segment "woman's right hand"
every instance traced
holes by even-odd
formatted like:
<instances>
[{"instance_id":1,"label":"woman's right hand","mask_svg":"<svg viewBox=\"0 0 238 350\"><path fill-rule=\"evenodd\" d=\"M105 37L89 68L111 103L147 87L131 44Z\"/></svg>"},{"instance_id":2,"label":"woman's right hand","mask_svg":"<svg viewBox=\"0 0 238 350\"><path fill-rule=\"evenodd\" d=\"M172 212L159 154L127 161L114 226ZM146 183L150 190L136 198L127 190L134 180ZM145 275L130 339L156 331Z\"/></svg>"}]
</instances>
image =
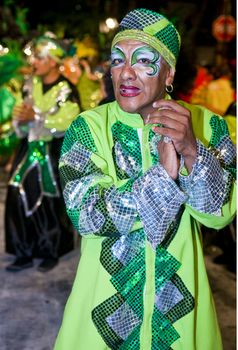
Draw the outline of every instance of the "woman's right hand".
<instances>
[{"instance_id":1,"label":"woman's right hand","mask_svg":"<svg viewBox=\"0 0 238 350\"><path fill-rule=\"evenodd\" d=\"M19 106L15 106L13 110L13 119L21 123L25 123L34 120L35 113L31 105L24 103L23 104Z\"/></svg>"}]
</instances>

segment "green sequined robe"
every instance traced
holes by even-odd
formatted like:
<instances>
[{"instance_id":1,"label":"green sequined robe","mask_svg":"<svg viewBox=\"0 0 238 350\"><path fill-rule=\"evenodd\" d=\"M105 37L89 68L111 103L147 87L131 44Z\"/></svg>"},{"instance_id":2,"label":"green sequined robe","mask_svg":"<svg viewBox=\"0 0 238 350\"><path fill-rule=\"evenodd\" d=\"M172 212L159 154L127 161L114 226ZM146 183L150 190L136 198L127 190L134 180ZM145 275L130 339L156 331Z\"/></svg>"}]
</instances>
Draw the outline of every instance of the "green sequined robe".
<instances>
[{"instance_id":1,"label":"green sequined robe","mask_svg":"<svg viewBox=\"0 0 238 350\"><path fill-rule=\"evenodd\" d=\"M198 144L198 157L192 173L187 177L181 165L179 178L174 182L158 163L157 145L158 139L151 129L151 125L144 125L139 114L129 114L121 110L116 101L82 113L80 117L71 125L65 136L59 165L67 210L75 227L82 236L81 257L73 287L66 305L62 324L53 350L104 350L108 349L141 350L163 350L167 349L180 350L222 350L222 343L213 300L204 262L200 225L220 229L229 223L235 215L235 199L233 178L235 173L234 166L235 151L230 139L224 120L201 107L180 103L191 111L193 127Z\"/></svg>"}]
</instances>

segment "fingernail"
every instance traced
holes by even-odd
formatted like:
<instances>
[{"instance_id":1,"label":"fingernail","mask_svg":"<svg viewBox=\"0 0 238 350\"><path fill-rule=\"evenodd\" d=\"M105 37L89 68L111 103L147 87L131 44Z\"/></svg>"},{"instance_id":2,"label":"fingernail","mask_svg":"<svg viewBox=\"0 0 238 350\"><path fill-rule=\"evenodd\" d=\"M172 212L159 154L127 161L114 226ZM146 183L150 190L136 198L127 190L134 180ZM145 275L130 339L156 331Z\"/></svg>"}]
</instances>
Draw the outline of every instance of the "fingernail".
<instances>
[{"instance_id":1,"label":"fingernail","mask_svg":"<svg viewBox=\"0 0 238 350\"><path fill-rule=\"evenodd\" d=\"M150 115L149 113L145 119L145 124L149 122L150 116Z\"/></svg>"}]
</instances>

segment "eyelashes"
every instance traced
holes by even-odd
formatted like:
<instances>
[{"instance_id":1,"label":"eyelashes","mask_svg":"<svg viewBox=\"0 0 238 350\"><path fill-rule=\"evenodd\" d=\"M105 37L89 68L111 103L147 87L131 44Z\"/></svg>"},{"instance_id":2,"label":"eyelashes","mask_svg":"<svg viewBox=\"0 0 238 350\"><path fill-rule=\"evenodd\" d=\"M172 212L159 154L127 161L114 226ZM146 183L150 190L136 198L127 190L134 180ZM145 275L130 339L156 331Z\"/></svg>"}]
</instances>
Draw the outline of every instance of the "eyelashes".
<instances>
[{"instance_id":1,"label":"eyelashes","mask_svg":"<svg viewBox=\"0 0 238 350\"><path fill-rule=\"evenodd\" d=\"M124 60L120 58L115 58L111 59L111 67L114 67L120 65L124 63Z\"/></svg>"},{"instance_id":2,"label":"eyelashes","mask_svg":"<svg viewBox=\"0 0 238 350\"><path fill-rule=\"evenodd\" d=\"M131 66L135 66L135 64L138 68L142 68L147 69L146 74L150 76L154 76L159 74L160 69L161 55L156 50L149 46L143 46L136 48L131 54L131 51L127 52L124 52L120 47L116 46L112 48L111 57L111 68L115 67L119 67L123 65L127 60L126 54L127 54L131 55L130 60L130 64Z\"/></svg>"},{"instance_id":3,"label":"eyelashes","mask_svg":"<svg viewBox=\"0 0 238 350\"><path fill-rule=\"evenodd\" d=\"M125 55L118 47L114 47L112 50L111 57L111 67L114 67L120 65L124 63L126 59Z\"/></svg>"}]
</instances>

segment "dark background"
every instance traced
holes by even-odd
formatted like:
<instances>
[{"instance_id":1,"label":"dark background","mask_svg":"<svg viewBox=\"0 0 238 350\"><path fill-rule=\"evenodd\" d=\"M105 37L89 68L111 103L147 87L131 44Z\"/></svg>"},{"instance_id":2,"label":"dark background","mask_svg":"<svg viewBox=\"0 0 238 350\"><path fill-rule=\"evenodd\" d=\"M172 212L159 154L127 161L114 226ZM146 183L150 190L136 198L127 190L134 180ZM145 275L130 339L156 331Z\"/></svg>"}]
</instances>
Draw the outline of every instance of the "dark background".
<instances>
[{"instance_id":1,"label":"dark background","mask_svg":"<svg viewBox=\"0 0 238 350\"><path fill-rule=\"evenodd\" d=\"M104 57L109 53L111 40L115 32L103 33L99 32L99 23L109 17L115 17L119 23L122 18L128 11L137 7L143 7L160 12L169 18L175 25L181 34L182 42L182 52L184 67L186 67L186 62L193 62L204 65L215 65L218 56L222 57L230 62L234 73L233 75L235 80L236 58L236 36L230 42L219 42L212 36L212 23L219 15L224 14L231 15L236 18L236 0L185 0L181 1L159 0L61 0L54 1L46 0L3 0L0 3L0 43L12 47L22 46L33 37L37 35L41 35L47 31L51 31L61 38L69 38L82 40L85 36L89 36L93 40Z\"/></svg>"},{"instance_id":2,"label":"dark background","mask_svg":"<svg viewBox=\"0 0 238 350\"><path fill-rule=\"evenodd\" d=\"M66 37L82 37L86 32L97 37L98 31L98 22L108 17L115 17L120 21L123 16L130 10L137 7L143 7L163 13L169 17L183 33L193 31L195 34L196 44L214 45L216 41L211 34L211 29L212 23L221 13L230 14L236 17L236 4L235 0L188 0L179 1L159 0L66 0L41 0L37 1L31 0L4 0L0 9L7 6L10 9L12 16L16 18L16 13L19 9L24 10L28 29L35 30L45 26L52 30L61 30ZM8 21L6 17L2 16L0 26L3 32L4 23Z\"/></svg>"}]
</instances>

